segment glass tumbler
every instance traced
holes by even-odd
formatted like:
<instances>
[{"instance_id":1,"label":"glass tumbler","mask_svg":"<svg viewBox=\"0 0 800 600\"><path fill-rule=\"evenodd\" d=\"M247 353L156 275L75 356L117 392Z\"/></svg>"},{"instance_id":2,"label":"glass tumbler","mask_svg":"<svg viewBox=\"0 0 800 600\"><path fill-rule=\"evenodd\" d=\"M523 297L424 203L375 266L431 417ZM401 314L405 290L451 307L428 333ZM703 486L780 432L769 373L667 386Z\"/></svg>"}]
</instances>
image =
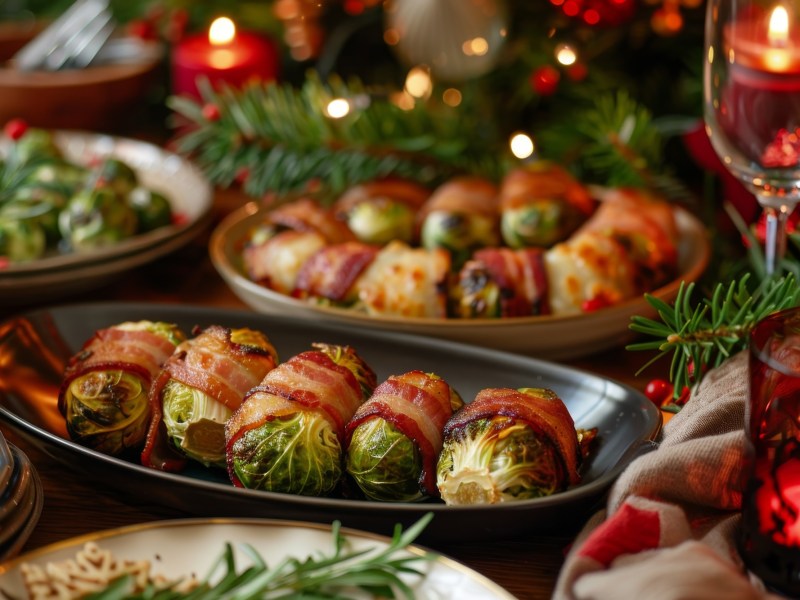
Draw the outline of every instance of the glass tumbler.
<instances>
[{"instance_id":1,"label":"glass tumbler","mask_svg":"<svg viewBox=\"0 0 800 600\"><path fill-rule=\"evenodd\" d=\"M792 308L767 316L755 326L750 337L749 379L750 390L745 425L747 441L742 529L740 550L747 567L772 589L791 596L800 596L800 308Z\"/></svg>"}]
</instances>

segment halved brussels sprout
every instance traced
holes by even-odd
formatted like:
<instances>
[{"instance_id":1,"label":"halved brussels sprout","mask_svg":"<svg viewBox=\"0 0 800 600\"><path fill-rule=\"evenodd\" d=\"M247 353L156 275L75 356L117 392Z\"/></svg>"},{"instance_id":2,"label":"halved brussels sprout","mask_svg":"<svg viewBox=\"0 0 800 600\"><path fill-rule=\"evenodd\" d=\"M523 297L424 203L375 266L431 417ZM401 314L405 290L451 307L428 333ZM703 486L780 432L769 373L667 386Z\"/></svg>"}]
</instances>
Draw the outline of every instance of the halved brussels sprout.
<instances>
[{"instance_id":1,"label":"halved brussels sprout","mask_svg":"<svg viewBox=\"0 0 800 600\"><path fill-rule=\"evenodd\" d=\"M92 190L84 190L73 196L59 216L59 229L64 240L70 247L78 251L90 249L115 243L134 234L138 225L136 212L110 188L100 188Z\"/></svg>"},{"instance_id":2,"label":"halved brussels sprout","mask_svg":"<svg viewBox=\"0 0 800 600\"><path fill-rule=\"evenodd\" d=\"M479 261L470 260L465 263L458 276L457 284L451 288L450 293L451 313L458 318L498 318L502 316L502 301L500 288L486 265Z\"/></svg>"},{"instance_id":3,"label":"halved brussels sprout","mask_svg":"<svg viewBox=\"0 0 800 600\"><path fill-rule=\"evenodd\" d=\"M138 220L138 230L141 232L147 232L170 224L172 220L172 209L169 201L164 195L149 189L141 187L137 187L128 194L128 202L137 214Z\"/></svg>"},{"instance_id":4,"label":"halved brussels sprout","mask_svg":"<svg viewBox=\"0 0 800 600\"><path fill-rule=\"evenodd\" d=\"M43 255L46 249L46 235L44 229L35 219L16 219L0 215L0 256L4 257L13 262L18 262L36 259Z\"/></svg>"},{"instance_id":5,"label":"halved brussels sprout","mask_svg":"<svg viewBox=\"0 0 800 600\"><path fill-rule=\"evenodd\" d=\"M444 428L445 436L437 467L437 485L442 499L448 504L492 504L516 500L543 497L565 489L580 478L577 469L582 459L573 422L563 403L555 392L546 388L482 389L474 401L453 417Z\"/></svg>"},{"instance_id":6,"label":"halved brussels sprout","mask_svg":"<svg viewBox=\"0 0 800 600\"><path fill-rule=\"evenodd\" d=\"M472 421L446 440L437 467L437 478L442 499L448 504L455 505L470 504L494 504L499 502L548 496L563 488L563 469L556 448L548 441L540 436L528 425L505 415Z\"/></svg>"},{"instance_id":7,"label":"halved brussels sprout","mask_svg":"<svg viewBox=\"0 0 800 600\"><path fill-rule=\"evenodd\" d=\"M107 454L118 455L130 449L138 449L144 441L151 415L149 400L149 383L139 371L122 368L90 368L84 373L80 374L69 382L60 399L60 408L66 420L67 429L71 439L83 445ZM124 330L144 330L164 338L174 347L185 339L185 335L176 325L163 322L140 321L121 323L114 328Z\"/></svg>"},{"instance_id":8,"label":"halved brussels sprout","mask_svg":"<svg viewBox=\"0 0 800 600\"><path fill-rule=\"evenodd\" d=\"M392 240L397 239L408 243L412 242L414 235L415 216L409 205L384 199L380 201L365 201L355 205L346 217L348 226L360 241L373 244L385 244Z\"/></svg>"}]
</instances>

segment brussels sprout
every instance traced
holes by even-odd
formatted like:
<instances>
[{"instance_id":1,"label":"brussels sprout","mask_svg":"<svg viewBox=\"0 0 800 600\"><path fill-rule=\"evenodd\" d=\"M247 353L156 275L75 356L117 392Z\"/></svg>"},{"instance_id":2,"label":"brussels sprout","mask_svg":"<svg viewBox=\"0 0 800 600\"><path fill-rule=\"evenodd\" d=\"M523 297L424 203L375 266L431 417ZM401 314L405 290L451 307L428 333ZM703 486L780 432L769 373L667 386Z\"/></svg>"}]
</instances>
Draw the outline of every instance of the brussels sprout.
<instances>
[{"instance_id":1,"label":"brussels sprout","mask_svg":"<svg viewBox=\"0 0 800 600\"><path fill-rule=\"evenodd\" d=\"M444 248L451 252L454 267L460 267L468 258L475 248L486 246L496 246L499 242L495 220L484 215L444 211L433 211L424 220L421 227L420 237L421 245L427 249Z\"/></svg>"},{"instance_id":2,"label":"brussels sprout","mask_svg":"<svg viewBox=\"0 0 800 600\"><path fill-rule=\"evenodd\" d=\"M451 313L458 318L497 318L502 316L502 300L500 287L494 279L487 266L480 261L468 260L459 273L457 285L451 287Z\"/></svg>"},{"instance_id":3,"label":"brussels sprout","mask_svg":"<svg viewBox=\"0 0 800 600\"><path fill-rule=\"evenodd\" d=\"M59 216L59 229L65 242L74 249L80 251L115 243L134 234L137 228L137 217L135 211L108 187L92 190L84 190L73 196Z\"/></svg>"},{"instance_id":4,"label":"brussels sprout","mask_svg":"<svg viewBox=\"0 0 800 600\"><path fill-rule=\"evenodd\" d=\"M233 444L231 450L235 456L234 467L236 475L244 486L248 488L312 496L326 495L334 489L342 474L341 459L341 447L338 437L327 420L316 413L300 410L286 417L273 419L261 426L244 432Z\"/></svg>"},{"instance_id":5,"label":"brussels sprout","mask_svg":"<svg viewBox=\"0 0 800 600\"><path fill-rule=\"evenodd\" d=\"M73 194L77 189L85 184L88 176L89 170L83 166L79 165L59 159L54 161L48 162L37 167L30 177L31 182L45 186L53 190L68 196Z\"/></svg>"},{"instance_id":6,"label":"brussels sprout","mask_svg":"<svg viewBox=\"0 0 800 600\"><path fill-rule=\"evenodd\" d=\"M225 424L233 412L225 404L198 389L170 378L161 391L162 417L168 436L172 443L182 454L207 466L225 467ZM274 348L268 338L259 331L245 328L231 330L230 341L235 344L257 348L270 354L277 364L277 356Z\"/></svg>"},{"instance_id":7,"label":"brussels sprout","mask_svg":"<svg viewBox=\"0 0 800 600\"><path fill-rule=\"evenodd\" d=\"M520 248L533 246L548 247L568 237L580 223L581 215L574 207L562 200L542 199L536 199L527 202L519 207L502 211L500 225L502 237L505 244L513 248Z\"/></svg>"},{"instance_id":8,"label":"brussels sprout","mask_svg":"<svg viewBox=\"0 0 800 600\"><path fill-rule=\"evenodd\" d=\"M145 437L150 419L149 384L138 372L124 369L103 368L89 370L70 381L60 400L61 408L66 420L67 429L71 438L81 444L107 454L118 455L141 446ZM118 324L116 328L126 330L146 330L168 340L176 347L186 336L176 325L163 322L140 321Z\"/></svg>"},{"instance_id":9,"label":"brussels sprout","mask_svg":"<svg viewBox=\"0 0 800 600\"><path fill-rule=\"evenodd\" d=\"M61 158L62 152L55 142L51 132L43 129L35 128L29 128L20 139L16 141L13 147L17 160L21 163L27 162L37 157Z\"/></svg>"},{"instance_id":10,"label":"brussels sprout","mask_svg":"<svg viewBox=\"0 0 800 600\"><path fill-rule=\"evenodd\" d=\"M341 422L346 422L375 387L376 377L371 368L348 346L314 344L314 350L294 356L268 373L255 393L249 396L229 424L230 430L225 433L228 444L228 468L231 479L247 488L276 492L320 496L330 494L339 483L342 475L343 451L340 436L327 411L334 411ZM360 394L351 389L340 367L344 367L355 376L361 387ZM311 395L316 398L314 407L292 400L295 395L299 398ZM333 361L334 367L319 359L323 353ZM257 423L247 422L251 416L257 418ZM236 422L244 414L243 420Z\"/></svg>"},{"instance_id":11,"label":"brussels sprout","mask_svg":"<svg viewBox=\"0 0 800 600\"><path fill-rule=\"evenodd\" d=\"M137 214L139 227L140 232L150 231L170 224L172 220L172 210L169 200L161 194L146 188L138 187L128 194L128 202Z\"/></svg>"},{"instance_id":12,"label":"brussels sprout","mask_svg":"<svg viewBox=\"0 0 800 600\"><path fill-rule=\"evenodd\" d=\"M385 244L392 240L396 239L409 243L413 241L415 216L410 207L404 203L385 200L380 202L376 201L371 202L365 201L355 205L346 217L348 226L361 242L376 244Z\"/></svg>"},{"instance_id":13,"label":"brussels sprout","mask_svg":"<svg viewBox=\"0 0 800 600\"><path fill-rule=\"evenodd\" d=\"M580 460L578 439L568 412L555 392L544 388L521 388L517 390L503 389L485 389L444 427L445 437L437 466L437 486L443 500L448 504L491 504L508 501L544 497L567 488L570 483L580 480L577 470ZM494 406L506 406L510 412L499 414ZM541 430L534 424L538 418L545 424ZM528 416L517 419L517 411Z\"/></svg>"},{"instance_id":14,"label":"brussels sprout","mask_svg":"<svg viewBox=\"0 0 800 600\"><path fill-rule=\"evenodd\" d=\"M497 416L473 421L446 439L437 467L437 481L443 501L450 505L471 504L492 504L506 501L526 499L548 496L563 488L563 480L561 460L555 447L536 433L529 425L506 416Z\"/></svg>"},{"instance_id":15,"label":"brussels sprout","mask_svg":"<svg viewBox=\"0 0 800 600\"><path fill-rule=\"evenodd\" d=\"M22 191L0 208L0 218L15 220L27 220L37 223L44 230L47 245L54 245L60 238L58 222L59 213L65 202L65 198L60 194L54 191L42 188L35 188Z\"/></svg>"},{"instance_id":16,"label":"brussels sprout","mask_svg":"<svg viewBox=\"0 0 800 600\"><path fill-rule=\"evenodd\" d=\"M108 157L101 163L96 172L95 187L106 187L110 188L120 196L124 198L138 186L138 178L134 170L126 163L116 158Z\"/></svg>"},{"instance_id":17,"label":"brussels sprout","mask_svg":"<svg viewBox=\"0 0 800 600\"><path fill-rule=\"evenodd\" d=\"M424 496L420 488L419 479L423 465L422 458L415 443L384 418L371 418L354 429L346 459L346 470L354 479L367 498L378 501L392 501L409 502L421 500Z\"/></svg>"},{"instance_id":18,"label":"brussels sprout","mask_svg":"<svg viewBox=\"0 0 800 600\"><path fill-rule=\"evenodd\" d=\"M13 262L25 261L35 259L43 255L46 249L46 236L43 227L36 221L32 219L14 219L4 216L0 216L0 255Z\"/></svg>"}]
</instances>

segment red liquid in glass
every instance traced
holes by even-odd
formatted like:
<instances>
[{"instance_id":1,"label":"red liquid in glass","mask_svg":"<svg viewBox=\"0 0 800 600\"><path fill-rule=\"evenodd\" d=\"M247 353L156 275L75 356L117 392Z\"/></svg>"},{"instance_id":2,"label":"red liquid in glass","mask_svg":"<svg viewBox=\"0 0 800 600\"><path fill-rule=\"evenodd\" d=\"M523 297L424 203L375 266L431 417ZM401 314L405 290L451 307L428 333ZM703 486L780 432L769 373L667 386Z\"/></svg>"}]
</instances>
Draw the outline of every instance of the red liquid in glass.
<instances>
[{"instance_id":1,"label":"red liquid in glass","mask_svg":"<svg viewBox=\"0 0 800 600\"><path fill-rule=\"evenodd\" d=\"M752 344L771 354L772 366L761 360L757 352L751 352L750 377L751 388L748 427L749 453L747 457L749 478L744 491L741 548L746 565L769 586L791 596L800 596L800 332L800 312L796 312L796 317L788 323L776 318L761 323L754 334ZM774 369L775 363L783 366Z\"/></svg>"}]
</instances>

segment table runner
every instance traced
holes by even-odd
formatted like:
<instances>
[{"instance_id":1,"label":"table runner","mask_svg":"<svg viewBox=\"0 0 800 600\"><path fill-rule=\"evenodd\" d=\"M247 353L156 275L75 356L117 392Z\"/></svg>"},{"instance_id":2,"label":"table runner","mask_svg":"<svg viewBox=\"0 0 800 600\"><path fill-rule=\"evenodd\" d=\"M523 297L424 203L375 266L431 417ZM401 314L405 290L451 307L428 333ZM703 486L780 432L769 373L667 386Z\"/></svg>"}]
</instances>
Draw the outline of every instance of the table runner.
<instances>
[{"instance_id":1,"label":"table runner","mask_svg":"<svg viewBox=\"0 0 800 600\"><path fill-rule=\"evenodd\" d=\"M747 599L778 598L767 592L759 580L747 572L737 551L736 538L740 521L742 465L744 446L744 407L748 392L747 351L743 351L708 373L680 412L664 425L658 448L631 463L612 486L605 508L589 519L570 548L557 582L554 598L558 600L620 600L625 598L671 600L690 598L694 600L726 598Z\"/></svg>"}]
</instances>

